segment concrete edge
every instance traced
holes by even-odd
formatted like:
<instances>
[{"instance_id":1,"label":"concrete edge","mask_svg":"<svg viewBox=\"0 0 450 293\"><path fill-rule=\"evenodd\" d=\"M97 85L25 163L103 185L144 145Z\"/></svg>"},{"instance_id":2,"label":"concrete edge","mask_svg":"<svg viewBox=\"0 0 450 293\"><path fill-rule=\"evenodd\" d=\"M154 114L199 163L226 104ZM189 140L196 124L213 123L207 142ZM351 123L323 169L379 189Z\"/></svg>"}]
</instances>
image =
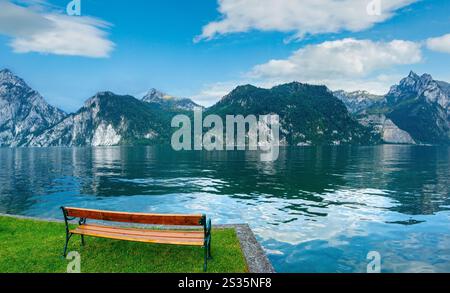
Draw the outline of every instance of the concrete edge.
<instances>
[{"instance_id":1,"label":"concrete edge","mask_svg":"<svg viewBox=\"0 0 450 293\"><path fill-rule=\"evenodd\" d=\"M236 232L238 238L250 273L276 273L273 267L264 250L257 240L254 234L249 225L245 224L237 224L233 225L215 225L214 228L234 228Z\"/></svg>"},{"instance_id":2,"label":"concrete edge","mask_svg":"<svg viewBox=\"0 0 450 293\"><path fill-rule=\"evenodd\" d=\"M249 225L245 224L231 224L229 225L214 225L213 228L220 229L234 229L237 236L248 267L249 273L276 273L264 250L257 240ZM24 216L4 214L0 213L0 217L6 217L18 219L31 220L44 222L63 223L65 222L63 220L44 218L40 218ZM119 223L119 226L131 226L128 224L123 224ZM179 229L183 227L175 227Z\"/></svg>"}]
</instances>

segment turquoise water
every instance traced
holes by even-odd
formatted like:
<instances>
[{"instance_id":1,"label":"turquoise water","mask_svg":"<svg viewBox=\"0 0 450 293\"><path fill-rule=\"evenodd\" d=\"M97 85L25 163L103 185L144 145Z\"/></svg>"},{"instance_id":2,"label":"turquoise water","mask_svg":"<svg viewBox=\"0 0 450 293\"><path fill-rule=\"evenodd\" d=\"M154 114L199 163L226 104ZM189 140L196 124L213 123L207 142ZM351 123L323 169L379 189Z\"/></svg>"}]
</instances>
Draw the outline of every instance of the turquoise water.
<instances>
[{"instance_id":1,"label":"turquoise water","mask_svg":"<svg viewBox=\"0 0 450 293\"><path fill-rule=\"evenodd\" d=\"M365 272L369 262L366 258L369 251L378 251L382 257L382 272L450 272L450 147L381 146L377 147L336 147L286 148L281 150L279 160L272 163L259 161L259 154L254 152L174 152L167 147L11 149L0 149L0 213L6 213L49 218L61 218L59 207L63 205L125 211L170 213L207 213L215 223L249 223L278 272Z\"/></svg>"}]
</instances>

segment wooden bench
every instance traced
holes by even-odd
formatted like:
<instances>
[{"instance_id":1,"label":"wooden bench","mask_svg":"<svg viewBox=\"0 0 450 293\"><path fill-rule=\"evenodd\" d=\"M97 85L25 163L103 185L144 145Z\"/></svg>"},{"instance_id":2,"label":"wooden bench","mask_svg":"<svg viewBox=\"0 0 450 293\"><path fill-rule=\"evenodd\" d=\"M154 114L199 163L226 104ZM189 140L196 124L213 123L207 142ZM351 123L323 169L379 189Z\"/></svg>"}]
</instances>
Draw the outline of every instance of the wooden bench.
<instances>
[{"instance_id":1,"label":"wooden bench","mask_svg":"<svg viewBox=\"0 0 450 293\"><path fill-rule=\"evenodd\" d=\"M148 243L190 246L198 246L204 248L204 271L206 272L208 259L211 259L211 219L207 220L206 215L195 215L155 214L116 212L65 207L61 207L63 213L66 226L66 239L63 256L66 256L69 241L73 235L80 235L82 245L85 244L84 236ZM168 226L178 226L201 227L204 229L191 231L175 229L166 230L142 229L102 225L98 224L87 224L87 219L92 220L114 222ZM71 230L69 226L69 221L79 219L77 228Z\"/></svg>"}]
</instances>

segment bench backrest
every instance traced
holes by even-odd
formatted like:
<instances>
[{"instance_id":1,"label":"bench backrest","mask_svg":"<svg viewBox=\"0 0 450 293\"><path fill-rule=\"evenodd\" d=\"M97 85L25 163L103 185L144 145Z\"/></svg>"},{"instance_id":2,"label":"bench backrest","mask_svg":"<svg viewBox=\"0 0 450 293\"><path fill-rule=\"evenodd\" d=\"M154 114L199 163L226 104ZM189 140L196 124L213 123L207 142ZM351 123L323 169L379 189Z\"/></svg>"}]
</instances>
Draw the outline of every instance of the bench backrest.
<instances>
[{"instance_id":1,"label":"bench backrest","mask_svg":"<svg viewBox=\"0 0 450 293\"><path fill-rule=\"evenodd\" d=\"M85 209L65 207L63 209L67 217L76 218L98 220L104 221L119 222L142 224L164 225L185 226L205 226L206 216L202 215L155 214L137 213L117 212Z\"/></svg>"}]
</instances>

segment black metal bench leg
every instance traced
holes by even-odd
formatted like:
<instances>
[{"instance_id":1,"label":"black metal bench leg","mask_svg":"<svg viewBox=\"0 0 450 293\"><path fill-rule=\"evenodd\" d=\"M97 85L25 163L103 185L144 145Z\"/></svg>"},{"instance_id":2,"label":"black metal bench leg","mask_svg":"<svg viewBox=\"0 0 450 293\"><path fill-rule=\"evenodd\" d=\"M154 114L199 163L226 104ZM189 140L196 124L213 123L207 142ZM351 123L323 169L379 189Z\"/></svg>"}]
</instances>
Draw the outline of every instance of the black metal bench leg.
<instances>
[{"instance_id":1,"label":"black metal bench leg","mask_svg":"<svg viewBox=\"0 0 450 293\"><path fill-rule=\"evenodd\" d=\"M85 240L84 235L81 235L81 242L82 246L85 246Z\"/></svg>"},{"instance_id":2,"label":"black metal bench leg","mask_svg":"<svg viewBox=\"0 0 450 293\"><path fill-rule=\"evenodd\" d=\"M212 259L211 248L211 237L210 235L208 242L208 259L212 260L210 259Z\"/></svg>"},{"instance_id":3,"label":"black metal bench leg","mask_svg":"<svg viewBox=\"0 0 450 293\"><path fill-rule=\"evenodd\" d=\"M66 235L66 240L63 253L63 257L66 257L67 256L67 252L68 244L72 235L71 233Z\"/></svg>"},{"instance_id":4,"label":"black metal bench leg","mask_svg":"<svg viewBox=\"0 0 450 293\"><path fill-rule=\"evenodd\" d=\"M204 272L207 272L207 268L208 254L208 246L205 242L204 249Z\"/></svg>"}]
</instances>

